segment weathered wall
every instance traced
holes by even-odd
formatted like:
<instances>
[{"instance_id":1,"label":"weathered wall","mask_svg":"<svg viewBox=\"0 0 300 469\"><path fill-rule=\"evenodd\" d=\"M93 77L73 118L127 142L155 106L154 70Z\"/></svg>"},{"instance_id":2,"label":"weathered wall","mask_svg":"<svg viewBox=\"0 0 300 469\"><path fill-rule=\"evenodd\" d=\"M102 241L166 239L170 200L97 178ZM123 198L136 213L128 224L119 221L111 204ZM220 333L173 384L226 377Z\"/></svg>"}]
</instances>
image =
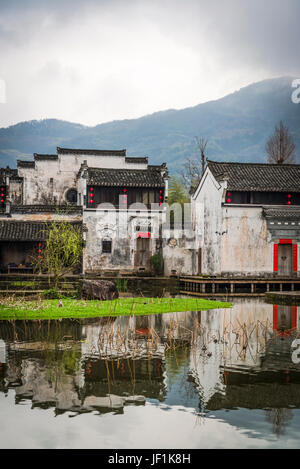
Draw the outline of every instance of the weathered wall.
<instances>
[{"instance_id":1,"label":"weathered wall","mask_svg":"<svg viewBox=\"0 0 300 469\"><path fill-rule=\"evenodd\" d=\"M266 221L262 215L262 208L255 206L223 206L222 210L223 218L223 227L225 232L222 237L221 250L221 269L223 273L232 273L236 275L242 274L245 275L260 275L273 272L273 245L270 234L267 229Z\"/></svg>"},{"instance_id":2,"label":"weathered wall","mask_svg":"<svg viewBox=\"0 0 300 469\"><path fill-rule=\"evenodd\" d=\"M165 230L163 232L163 247L164 269L164 275L168 276L172 274L173 270L176 275L197 275L197 253L195 249L195 239L194 232L187 231L186 233L182 230Z\"/></svg>"},{"instance_id":3,"label":"weathered wall","mask_svg":"<svg viewBox=\"0 0 300 469\"><path fill-rule=\"evenodd\" d=\"M192 211L193 223L199 242L199 246L202 250L201 274L220 274L222 269L221 264L221 257L220 253L222 232L223 232L221 206L224 193L226 187L226 183L217 183L208 168L198 189L192 199Z\"/></svg>"},{"instance_id":4,"label":"weathered wall","mask_svg":"<svg viewBox=\"0 0 300 469\"><path fill-rule=\"evenodd\" d=\"M79 168L74 167L68 171L60 171L60 160L39 160L35 162L35 168L19 168L19 175L24 178L23 189L23 204L27 205L38 204L61 204L66 203L65 196L66 191L70 188L76 188L77 184L76 177Z\"/></svg>"},{"instance_id":5,"label":"weathered wall","mask_svg":"<svg viewBox=\"0 0 300 469\"><path fill-rule=\"evenodd\" d=\"M233 205L225 204L225 193L227 185L226 180L217 182L207 168L204 178L192 199L193 225L200 240L199 244L202 250L202 274L214 275L251 276L263 276L273 274L273 250L274 242L278 243L280 238L285 238L284 231L278 231L278 238L272 236L263 213L263 207L256 205ZM298 260L299 258L299 242L298 244ZM300 270L298 261L298 276ZM294 242L299 238L293 238Z\"/></svg>"},{"instance_id":6,"label":"weathered wall","mask_svg":"<svg viewBox=\"0 0 300 469\"><path fill-rule=\"evenodd\" d=\"M83 187L77 187L77 175L82 163L86 162L89 167L108 168L146 169L148 164L141 162L136 163L130 162L126 162L125 156L103 155L75 154L70 153L66 154L62 154L58 152L58 159L35 159L35 168L19 166L18 171L19 176L24 178L23 195L23 204L61 204L66 203L65 195L68 189L73 188L77 188L80 194ZM83 196L81 202L83 204Z\"/></svg>"},{"instance_id":7,"label":"weathered wall","mask_svg":"<svg viewBox=\"0 0 300 469\"><path fill-rule=\"evenodd\" d=\"M22 203L23 195L23 186L22 181L17 181L9 179L9 199L12 204L17 205Z\"/></svg>"},{"instance_id":8,"label":"weathered wall","mask_svg":"<svg viewBox=\"0 0 300 469\"><path fill-rule=\"evenodd\" d=\"M90 209L85 209L83 217L83 222L87 228L86 237L86 246L84 252L83 266L85 271L91 271L98 272L104 269L115 270L123 269L132 270L136 267L135 262L137 238L137 233L135 226L150 222L151 227L150 250L150 256L156 253L158 249L159 232L160 228L162 215L158 212L146 212L129 211ZM102 240L112 240L112 252L108 254L102 252Z\"/></svg>"},{"instance_id":9,"label":"weathered wall","mask_svg":"<svg viewBox=\"0 0 300 469\"><path fill-rule=\"evenodd\" d=\"M75 213L67 214L69 213L61 213L59 214L55 212L32 212L28 211L27 213L19 213L11 212L11 220L22 221L62 221L77 222L82 221L82 213L79 211Z\"/></svg>"}]
</instances>

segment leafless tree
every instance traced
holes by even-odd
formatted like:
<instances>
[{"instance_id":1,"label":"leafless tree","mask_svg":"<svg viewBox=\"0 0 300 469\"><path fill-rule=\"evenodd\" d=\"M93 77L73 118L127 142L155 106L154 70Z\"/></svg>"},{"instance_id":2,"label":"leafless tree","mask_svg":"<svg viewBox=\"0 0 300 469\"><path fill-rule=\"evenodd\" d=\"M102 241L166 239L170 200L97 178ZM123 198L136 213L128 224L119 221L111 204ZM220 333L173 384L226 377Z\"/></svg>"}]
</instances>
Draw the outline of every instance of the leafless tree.
<instances>
[{"instance_id":1,"label":"leafless tree","mask_svg":"<svg viewBox=\"0 0 300 469\"><path fill-rule=\"evenodd\" d=\"M205 152L208 142L208 140L201 138L195 137L198 147L200 151L201 157L201 175L203 175L205 170Z\"/></svg>"},{"instance_id":2,"label":"leafless tree","mask_svg":"<svg viewBox=\"0 0 300 469\"><path fill-rule=\"evenodd\" d=\"M205 153L208 142L209 141L203 138L195 137L196 142L199 150L199 154L194 158L190 157L186 157L182 166L181 175L182 182L186 190L189 191L197 186L205 170Z\"/></svg>"},{"instance_id":3,"label":"leafless tree","mask_svg":"<svg viewBox=\"0 0 300 469\"><path fill-rule=\"evenodd\" d=\"M268 139L266 146L266 150L268 157L268 163L283 164L289 164L295 162L295 151L296 147L294 143L293 138L289 131L287 127L286 128L281 120L278 128L276 125L274 134Z\"/></svg>"}]
</instances>

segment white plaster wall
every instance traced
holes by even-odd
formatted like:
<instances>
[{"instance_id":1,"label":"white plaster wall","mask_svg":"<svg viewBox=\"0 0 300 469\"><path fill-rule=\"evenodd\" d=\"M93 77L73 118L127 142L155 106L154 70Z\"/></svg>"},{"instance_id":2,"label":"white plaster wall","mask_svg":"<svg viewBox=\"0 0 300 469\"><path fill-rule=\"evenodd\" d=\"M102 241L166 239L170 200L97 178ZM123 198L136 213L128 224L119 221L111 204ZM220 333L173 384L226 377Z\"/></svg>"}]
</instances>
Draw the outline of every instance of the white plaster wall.
<instances>
[{"instance_id":1,"label":"white plaster wall","mask_svg":"<svg viewBox=\"0 0 300 469\"><path fill-rule=\"evenodd\" d=\"M148 165L145 163L127 163L124 156L103 155L69 154L62 154L58 153L58 160L35 160L35 168L18 167L18 172L19 176L24 178L23 197L23 203L27 205L34 204L60 204L65 203L65 197L66 191L70 188L77 188L77 175L81 165L85 160L89 167L99 168L126 169L147 169ZM53 190L50 183L50 178L53 178ZM81 194L82 188L78 188Z\"/></svg>"},{"instance_id":2,"label":"white plaster wall","mask_svg":"<svg viewBox=\"0 0 300 469\"><path fill-rule=\"evenodd\" d=\"M83 261L84 271L100 271L104 269L117 270L121 269L132 270L135 268L135 258L137 233L134 227L138 220L146 220L150 217L151 227L150 250L150 256L156 253L156 242L159 238L159 228L161 223L162 213L150 211L139 212L132 210L117 210L111 209L106 211L98 209L85 209L83 216L83 222L88 230L86 234L86 245L84 251ZM108 254L102 253L102 240L112 240L112 253Z\"/></svg>"},{"instance_id":3,"label":"white plaster wall","mask_svg":"<svg viewBox=\"0 0 300 469\"><path fill-rule=\"evenodd\" d=\"M9 182L9 194L8 194L10 202L14 205L17 204L21 204L22 202L23 195L22 192L23 192L22 187L22 182L19 182L11 180Z\"/></svg>"},{"instance_id":4,"label":"white plaster wall","mask_svg":"<svg viewBox=\"0 0 300 469\"><path fill-rule=\"evenodd\" d=\"M255 206L223 206L222 210L223 216L223 228L226 233L222 236L221 253L221 269L223 273L229 272L237 274L242 273L245 275L260 275L265 272L273 272L273 244L271 241L271 236L267 229L267 224L262 215L262 208Z\"/></svg>"},{"instance_id":5,"label":"white plaster wall","mask_svg":"<svg viewBox=\"0 0 300 469\"><path fill-rule=\"evenodd\" d=\"M60 171L59 160L37 160L35 163L35 168L19 168L19 175L24 178L23 198L23 202L25 205L36 204L60 204L65 203L65 193L70 188L76 188L77 186L76 176L79 168L77 169L73 167L73 169L68 171ZM51 185L50 181L51 177L53 180L53 185Z\"/></svg>"},{"instance_id":6,"label":"white plaster wall","mask_svg":"<svg viewBox=\"0 0 300 469\"><path fill-rule=\"evenodd\" d=\"M222 221L222 213L221 206L226 186L226 183L219 184L216 181L208 168L197 190L192 199L192 217L197 237L200 240L199 244L202 249L202 263L201 274L219 274L221 271L221 258L220 254L221 242L221 234L223 230Z\"/></svg>"},{"instance_id":7,"label":"white plaster wall","mask_svg":"<svg viewBox=\"0 0 300 469\"><path fill-rule=\"evenodd\" d=\"M168 276L172 274L172 270L175 270L177 275L195 275L197 272L197 255L195 249L195 234L192 230L188 230L176 229L172 230L168 229L163 229L163 247L164 269L164 275ZM176 240L176 245L172 246L169 242L171 240Z\"/></svg>"},{"instance_id":8,"label":"white plaster wall","mask_svg":"<svg viewBox=\"0 0 300 469\"><path fill-rule=\"evenodd\" d=\"M61 172L78 171L82 163L86 161L88 166L94 168L104 168L127 169L147 169L148 166L147 163L129 163L125 161L125 156L105 155L77 154L68 153L66 154L58 152L59 169Z\"/></svg>"}]
</instances>

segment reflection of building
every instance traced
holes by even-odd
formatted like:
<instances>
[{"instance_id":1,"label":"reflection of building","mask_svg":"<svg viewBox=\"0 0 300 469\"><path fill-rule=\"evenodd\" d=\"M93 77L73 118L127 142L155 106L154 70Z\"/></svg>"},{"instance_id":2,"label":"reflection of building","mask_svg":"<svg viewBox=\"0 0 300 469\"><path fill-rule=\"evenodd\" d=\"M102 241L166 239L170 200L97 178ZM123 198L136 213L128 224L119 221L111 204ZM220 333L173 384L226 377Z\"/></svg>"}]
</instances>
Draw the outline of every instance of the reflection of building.
<instances>
[{"instance_id":1,"label":"reflection of building","mask_svg":"<svg viewBox=\"0 0 300 469\"><path fill-rule=\"evenodd\" d=\"M99 409L102 413L116 408L121 411L126 404L143 404L146 399L154 399L173 405L196 408L201 411L241 407L252 408L279 408L293 405L300 408L300 364L292 362L292 342L296 332L289 328L295 324L295 315L300 313L291 307L277 308L257 300L249 299L234 303L233 308L206 311L144 316L107 318L77 322L71 321L44 323L29 322L14 329L13 324L7 322L0 330L1 339L6 343L5 365L0 371L0 390L15 389L16 401L30 399L34 406L54 407L58 413L68 410L79 412Z\"/></svg>"},{"instance_id":2,"label":"reflection of building","mask_svg":"<svg viewBox=\"0 0 300 469\"><path fill-rule=\"evenodd\" d=\"M5 343L1 338L0 341L0 364L2 364L6 363L6 348Z\"/></svg>"},{"instance_id":3,"label":"reflection of building","mask_svg":"<svg viewBox=\"0 0 300 469\"><path fill-rule=\"evenodd\" d=\"M141 347L134 346L134 351L130 342L126 358L120 354L116 359L103 354L99 350L95 351L96 336L100 336L99 322L87 321L83 327L79 324L70 321L56 322L51 323L50 330L45 321L41 328L34 322L29 323L28 328L20 327L18 337L19 341L15 341L14 330L11 324L7 324L0 333L8 342L7 368L0 371L1 390L15 388L16 402L30 399L35 407L55 407L56 412L70 411L83 412L95 409L105 412L113 409L121 411L126 404L134 405L144 404L146 397L163 400L164 392L164 363L161 351L156 351L154 356L150 356L152 348L145 346L145 337L139 337ZM119 324L115 325L104 318L101 323L103 329L113 326L117 332ZM146 325L142 318L137 318L137 327ZM129 331L128 318L123 318L123 325ZM134 334L135 329L130 328L130 334ZM144 332L150 328L143 328ZM134 354L139 349L138 355ZM127 319L127 327L124 320Z\"/></svg>"},{"instance_id":4,"label":"reflection of building","mask_svg":"<svg viewBox=\"0 0 300 469\"><path fill-rule=\"evenodd\" d=\"M293 363L292 358L293 350L291 346L295 332L289 326L294 326L297 310L292 307L274 307L268 304L263 304L252 299L251 301L243 300L239 303L235 303L230 310L214 310L200 313L201 317L200 321L202 332L192 346L190 356L190 373L198 389L202 405L206 410L213 409L241 407L256 408L283 406L289 402L300 406L300 401L296 394L300 381L300 364ZM278 325L282 318L285 322L286 331L279 330ZM289 382L291 393L286 391L284 387Z\"/></svg>"}]
</instances>

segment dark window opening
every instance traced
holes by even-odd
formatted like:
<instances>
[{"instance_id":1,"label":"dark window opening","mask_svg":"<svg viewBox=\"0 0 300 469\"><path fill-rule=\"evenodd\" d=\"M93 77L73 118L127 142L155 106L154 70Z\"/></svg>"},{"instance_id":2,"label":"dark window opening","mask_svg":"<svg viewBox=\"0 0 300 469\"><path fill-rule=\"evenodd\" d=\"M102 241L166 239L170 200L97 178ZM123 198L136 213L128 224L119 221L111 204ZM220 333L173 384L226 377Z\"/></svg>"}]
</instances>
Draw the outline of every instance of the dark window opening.
<instances>
[{"instance_id":1,"label":"dark window opening","mask_svg":"<svg viewBox=\"0 0 300 469\"><path fill-rule=\"evenodd\" d=\"M67 202L68 202L72 204L76 204L77 202L77 198L78 194L76 189L74 188L70 189L69 189L66 194L66 198Z\"/></svg>"},{"instance_id":2,"label":"dark window opening","mask_svg":"<svg viewBox=\"0 0 300 469\"><path fill-rule=\"evenodd\" d=\"M231 191L227 191L225 199L225 203L230 204L242 204L265 205L300 205L300 193L286 192L255 192Z\"/></svg>"},{"instance_id":3,"label":"dark window opening","mask_svg":"<svg viewBox=\"0 0 300 469\"><path fill-rule=\"evenodd\" d=\"M105 203L110 203L117 207L129 206L135 203L141 203L149 207L154 203L163 203L164 197L164 190L161 188L133 188L111 187L98 187L90 186L88 189L88 207L96 207L100 204Z\"/></svg>"},{"instance_id":4,"label":"dark window opening","mask_svg":"<svg viewBox=\"0 0 300 469\"><path fill-rule=\"evenodd\" d=\"M112 241L110 240L105 240L103 241L102 242L102 253L111 253L112 251Z\"/></svg>"}]
</instances>

